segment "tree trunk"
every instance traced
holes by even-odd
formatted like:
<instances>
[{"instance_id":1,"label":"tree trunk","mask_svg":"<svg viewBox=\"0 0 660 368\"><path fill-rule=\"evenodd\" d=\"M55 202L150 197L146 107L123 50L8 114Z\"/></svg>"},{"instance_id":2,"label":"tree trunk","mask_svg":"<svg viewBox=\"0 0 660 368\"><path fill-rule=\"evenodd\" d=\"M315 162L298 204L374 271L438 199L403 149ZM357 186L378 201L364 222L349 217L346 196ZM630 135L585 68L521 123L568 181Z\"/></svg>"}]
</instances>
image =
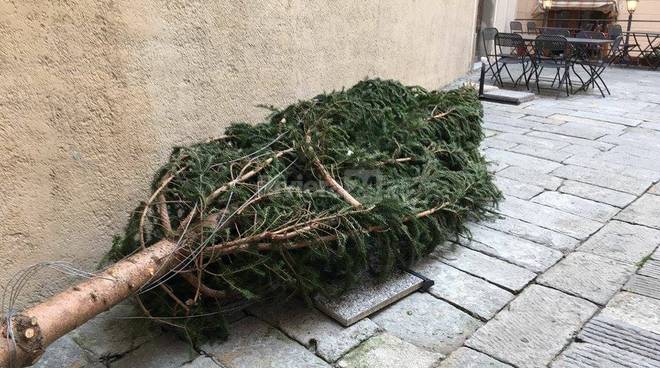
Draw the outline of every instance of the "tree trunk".
<instances>
[{"instance_id":1,"label":"tree trunk","mask_svg":"<svg viewBox=\"0 0 660 368\"><path fill-rule=\"evenodd\" d=\"M0 327L0 368L14 367L22 367L34 364L43 353L46 347L62 336L132 295L146 284L170 271L177 261L177 244L167 240L163 240L113 265L93 278L89 279L50 298L44 302L23 311L12 318L12 328L16 342L15 350L9 338L6 323Z\"/></svg>"}]
</instances>

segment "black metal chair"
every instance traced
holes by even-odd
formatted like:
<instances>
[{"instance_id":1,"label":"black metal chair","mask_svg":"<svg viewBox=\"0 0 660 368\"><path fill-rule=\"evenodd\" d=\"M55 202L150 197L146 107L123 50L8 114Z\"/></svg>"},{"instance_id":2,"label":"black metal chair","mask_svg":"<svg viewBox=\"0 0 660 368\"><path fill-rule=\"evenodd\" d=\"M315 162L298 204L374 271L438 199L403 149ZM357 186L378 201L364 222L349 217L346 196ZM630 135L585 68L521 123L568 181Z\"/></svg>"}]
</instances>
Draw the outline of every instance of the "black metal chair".
<instances>
[{"instance_id":1,"label":"black metal chair","mask_svg":"<svg viewBox=\"0 0 660 368\"><path fill-rule=\"evenodd\" d=\"M594 23L585 23L580 26L580 31L594 31L594 30L596 26Z\"/></svg>"},{"instance_id":2,"label":"black metal chair","mask_svg":"<svg viewBox=\"0 0 660 368\"><path fill-rule=\"evenodd\" d=\"M607 26L608 35L609 39L614 40L621 36L624 37L621 42L619 51L620 53L615 60L615 62L625 61L628 66L631 62L630 51L638 48L638 44L635 37L632 37L633 42L631 44L631 37L627 37L623 35L623 31L620 24L611 24Z\"/></svg>"},{"instance_id":3,"label":"black metal chair","mask_svg":"<svg viewBox=\"0 0 660 368\"><path fill-rule=\"evenodd\" d=\"M510 24L510 32L513 33L523 33L523 26L521 22L517 21L511 21Z\"/></svg>"},{"instance_id":4,"label":"black metal chair","mask_svg":"<svg viewBox=\"0 0 660 368\"><path fill-rule=\"evenodd\" d=\"M527 22L527 32L531 34L534 34L538 32L536 22L532 21L528 21L530 22Z\"/></svg>"},{"instance_id":5,"label":"black metal chair","mask_svg":"<svg viewBox=\"0 0 660 368\"><path fill-rule=\"evenodd\" d=\"M503 86L502 71L505 71L511 80L514 88L517 87L522 78L528 90L529 88L529 81L531 77L531 60L524 40L521 35L513 33L498 33L495 38L496 70L496 78L500 86ZM514 79L508 65L520 65L522 68L522 73L518 78Z\"/></svg>"},{"instance_id":6,"label":"black metal chair","mask_svg":"<svg viewBox=\"0 0 660 368\"><path fill-rule=\"evenodd\" d=\"M607 32L610 39L614 40L622 34L622 29L621 25L617 24L609 24L607 27Z\"/></svg>"},{"instance_id":7,"label":"black metal chair","mask_svg":"<svg viewBox=\"0 0 660 368\"><path fill-rule=\"evenodd\" d=\"M623 35L619 35L614 41L606 56L601 53L595 55L596 57L585 59L581 57L576 59L575 63L581 66L589 75L590 80L583 84L582 89L586 89L589 85L596 86L599 90L602 96L605 97L603 89L610 95L610 91L602 77L605 70L619 58L623 47Z\"/></svg>"},{"instance_id":8,"label":"black metal chair","mask_svg":"<svg viewBox=\"0 0 660 368\"><path fill-rule=\"evenodd\" d=\"M573 67L573 62L574 52L570 44L565 37L558 35L539 35L534 42L534 55L533 62L536 87L540 93L540 82L542 72L545 68L556 70L551 86L558 80L558 91L561 91L563 85L565 85L567 97L570 93L569 86L572 90L572 82L570 78L570 71Z\"/></svg>"},{"instance_id":9,"label":"black metal chair","mask_svg":"<svg viewBox=\"0 0 660 368\"><path fill-rule=\"evenodd\" d=\"M490 27L488 28L484 28L481 32L482 43L484 55L487 58L488 68L485 73L492 73L493 79L496 75L496 69L495 65L497 62L497 56L495 52L495 38L498 33L497 28Z\"/></svg>"}]
</instances>

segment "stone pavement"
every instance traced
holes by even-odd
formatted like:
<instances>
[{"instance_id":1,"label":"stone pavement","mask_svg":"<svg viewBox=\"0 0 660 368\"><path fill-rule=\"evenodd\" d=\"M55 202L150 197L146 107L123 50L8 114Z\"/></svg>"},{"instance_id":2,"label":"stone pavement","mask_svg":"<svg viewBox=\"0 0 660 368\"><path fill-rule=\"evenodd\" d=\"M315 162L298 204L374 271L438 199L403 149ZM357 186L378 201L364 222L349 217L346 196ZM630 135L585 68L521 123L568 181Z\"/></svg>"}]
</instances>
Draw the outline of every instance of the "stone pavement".
<instances>
[{"instance_id":1,"label":"stone pavement","mask_svg":"<svg viewBox=\"0 0 660 368\"><path fill-rule=\"evenodd\" d=\"M660 156L660 72L612 69L605 76L614 95L603 99L596 93L558 98L545 96L518 106L485 103L485 139L482 151L491 161L498 185L507 196L498 209L499 219L471 225L472 239L444 245L450 251L438 252L415 267L415 271L436 281L428 291L413 293L385 309L346 328L319 311L291 301L288 305L255 307L232 316L231 337L227 343L206 344L196 349L140 319L124 319L134 313L127 304L117 307L63 338L50 348L38 367L216 367L239 368L274 367L369 367L450 368L479 367L660 367Z\"/></svg>"}]
</instances>

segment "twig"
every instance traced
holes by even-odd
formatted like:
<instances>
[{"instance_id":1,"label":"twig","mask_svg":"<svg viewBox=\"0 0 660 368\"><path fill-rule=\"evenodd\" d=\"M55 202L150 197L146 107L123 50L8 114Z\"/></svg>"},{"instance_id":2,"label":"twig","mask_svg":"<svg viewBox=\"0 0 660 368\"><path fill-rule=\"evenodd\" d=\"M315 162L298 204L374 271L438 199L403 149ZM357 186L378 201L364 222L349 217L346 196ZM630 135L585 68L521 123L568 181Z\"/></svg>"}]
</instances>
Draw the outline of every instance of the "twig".
<instances>
[{"instance_id":1,"label":"twig","mask_svg":"<svg viewBox=\"0 0 660 368\"><path fill-rule=\"evenodd\" d=\"M334 179L323 165L318 157L315 154L312 161L314 165L321 175L324 181L341 197L352 206L355 208L359 208L363 205L356 199L347 191ZM306 137L306 141L309 151L313 153L311 137L311 133L307 130Z\"/></svg>"},{"instance_id":2,"label":"twig","mask_svg":"<svg viewBox=\"0 0 660 368\"><path fill-rule=\"evenodd\" d=\"M234 186L239 183L247 180L251 178L257 174L270 164L276 159L280 158L286 154L294 151L293 147L283 151L278 152L273 156L266 160L260 165L254 169L247 172L239 176L239 177L220 187L206 197L205 202L208 203L214 200L222 193L228 190ZM197 212L193 209L186 217L182 223L187 223Z\"/></svg>"}]
</instances>

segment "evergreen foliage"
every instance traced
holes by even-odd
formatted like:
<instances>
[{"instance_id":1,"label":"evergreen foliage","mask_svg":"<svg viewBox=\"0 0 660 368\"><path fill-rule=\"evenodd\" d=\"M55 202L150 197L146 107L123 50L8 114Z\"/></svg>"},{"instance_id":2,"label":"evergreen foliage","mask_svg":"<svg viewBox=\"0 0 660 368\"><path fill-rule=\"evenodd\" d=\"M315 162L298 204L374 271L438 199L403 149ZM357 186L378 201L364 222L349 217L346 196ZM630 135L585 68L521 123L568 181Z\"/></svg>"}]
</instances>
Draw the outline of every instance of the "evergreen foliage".
<instances>
[{"instance_id":1,"label":"evergreen foliage","mask_svg":"<svg viewBox=\"0 0 660 368\"><path fill-rule=\"evenodd\" d=\"M254 125L240 123L230 126L222 139L175 149L154 180L152 198L136 209L123 237L117 238L108 258L115 261L167 237L180 243L180 264L173 273L142 290L141 302L153 317L184 328L193 338L218 336L226 333L220 313L242 302L299 295L308 299L317 292L332 297L359 281L366 271L383 278L429 254L439 244L465 231L465 220L484 218L501 196L477 147L484 136L480 127L482 109L474 89L464 88L447 92L428 91L396 82L375 79L362 81L350 89L317 96L273 112L268 121ZM331 187L323 169L358 202L357 206Z\"/></svg>"}]
</instances>

